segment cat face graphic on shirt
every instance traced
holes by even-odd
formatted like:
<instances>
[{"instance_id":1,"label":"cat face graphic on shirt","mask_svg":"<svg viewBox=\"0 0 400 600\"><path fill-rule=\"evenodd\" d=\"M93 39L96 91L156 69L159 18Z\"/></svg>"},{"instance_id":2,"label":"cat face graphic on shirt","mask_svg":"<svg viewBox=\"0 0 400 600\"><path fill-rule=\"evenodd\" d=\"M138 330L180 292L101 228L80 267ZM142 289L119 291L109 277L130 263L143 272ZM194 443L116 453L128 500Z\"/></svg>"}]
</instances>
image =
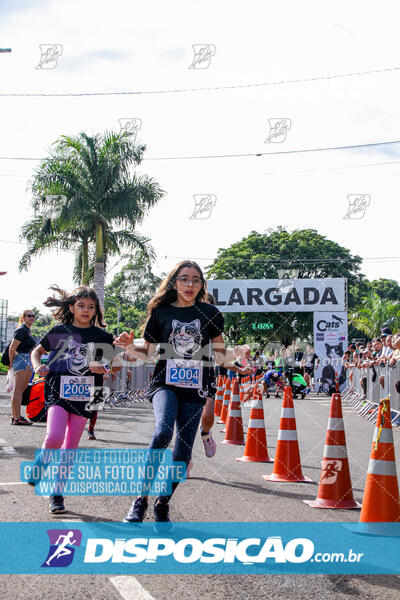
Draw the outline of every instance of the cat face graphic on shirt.
<instances>
[{"instance_id":1,"label":"cat face graphic on shirt","mask_svg":"<svg viewBox=\"0 0 400 600\"><path fill-rule=\"evenodd\" d=\"M189 323L183 323L177 320L172 320L172 331L168 341L172 343L176 353L183 357L191 356L197 352L200 349L202 337L200 331L201 324L199 319L196 319Z\"/></svg>"},{"instance_id":2,"label":"cat face graphic on shirt","mask_svg":"<svg viewBox=\"0 0 400 600\"><path fill-rule=\"evenodd\" d=\"M341 342L337 345L332 345L325 343L326 349L326 353L327 357L332 359L342 357L343 355L343 342Z\"/></svg>"},{"instance_id":3,"label":"cat face graphic on shirt","mask_svg":"<svg viewBox=\"0 0 400 600\"><path fill-rule=\"evenodd\" d=\"M92 342L85 344L80 344L71 339L69 341L68 348L65 355L68 371L76 375L80 375L86 372L90 363L93 359L94 343Z\"/></svg>"}]
</instances>

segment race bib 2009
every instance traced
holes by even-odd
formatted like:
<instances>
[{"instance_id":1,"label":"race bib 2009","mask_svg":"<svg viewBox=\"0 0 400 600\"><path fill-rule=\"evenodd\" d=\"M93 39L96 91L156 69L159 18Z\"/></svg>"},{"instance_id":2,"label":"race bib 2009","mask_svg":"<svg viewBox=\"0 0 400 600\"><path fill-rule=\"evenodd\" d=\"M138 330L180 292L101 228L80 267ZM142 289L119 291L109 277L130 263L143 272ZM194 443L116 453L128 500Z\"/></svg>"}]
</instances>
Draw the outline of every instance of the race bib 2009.
<instances>
[{"instance_id":1,"label":"race bib 2009","mask_svg":"<svg viewBox=\"0 0 400 600\"><path fill-rule=\"evenodd\" d=\"M69 401L90 401L94 392L94 376L61 376L60 385L60 397Z\"/></svg>"},{"instance_id":2,"label":"race bib 2009","mask_svg":"<svg viewBox=\"0 0 400 600\"><path fill-rule=\"evenodd\" d=\"M166 382L167 384L185 388L198 389L202 388L202 382L203 370L201 361L197 361L169 359L167 361Z\"/></svg>"}]
</instances>

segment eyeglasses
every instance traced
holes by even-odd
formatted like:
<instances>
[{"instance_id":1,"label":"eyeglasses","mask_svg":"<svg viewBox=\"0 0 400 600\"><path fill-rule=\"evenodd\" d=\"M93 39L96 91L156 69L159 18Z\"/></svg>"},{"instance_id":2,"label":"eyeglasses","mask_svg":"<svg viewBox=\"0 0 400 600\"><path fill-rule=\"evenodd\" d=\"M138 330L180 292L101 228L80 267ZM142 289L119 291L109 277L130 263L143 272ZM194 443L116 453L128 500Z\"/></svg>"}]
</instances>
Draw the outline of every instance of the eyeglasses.
<instances>
[{"instance_id":1,"label":"eyeglasses","mask_svg":"<svg viewBox=\"0 0 400 600\"><path fill-rule=\"evenodd\" d=\"M35 315L33 314L27 314L26 317L31 318L35 318Z\"/></svg>"},{"instance_id":2,"label":"eyeglasses","mask_svg":"<svg viewBox=\"0 0 400 600\"><path fill-rule=\"evenodd\" d=\"M186 276L180 276L182 277L177 277L176 280L181 282L184 286L188 286L190 282L192 285L197 287L202 285L203 280L201 278L197 277L192 278L192 279Z\"/></svg>"}]
</instances>

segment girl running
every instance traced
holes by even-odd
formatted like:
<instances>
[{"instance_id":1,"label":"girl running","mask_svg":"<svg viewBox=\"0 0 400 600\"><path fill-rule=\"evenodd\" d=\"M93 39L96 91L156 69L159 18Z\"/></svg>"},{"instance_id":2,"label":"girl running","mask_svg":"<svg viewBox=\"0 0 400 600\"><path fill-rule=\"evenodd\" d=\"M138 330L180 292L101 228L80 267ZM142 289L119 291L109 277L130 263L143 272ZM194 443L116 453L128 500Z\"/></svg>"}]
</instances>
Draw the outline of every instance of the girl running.
<instances>
[{"instance_id":1,"label":"girl running","mask_svg":"<svg viewBox=\"0 0 400 600\"><path fill-rule=\"evenodd\" d=\"M102 398L103 375L113 370L112 362L115 355L113 344L113 336L102 329L105 325L98 298L94 290L85 286L80 287L69 294L54 285L51 289L59 296L49 297L43 305L56 308L52 315L60 324L52 328L42 339L31 355L33 367L38 375L46 375L45 390L45 400L47 411L47 428L46 435L42 448L47 449L77 449L88 418L91 416L90 405L98 405ZM62 494L50 496L49 512L54 513L64 513L65 508ZM41 365L41 357L46 352L50 353L47 365ZM73 384L79 377L79 393L73 393ZM114 370L119 370L119 364Z\"/></svg>"},{"instance_id":2,"label":"girl running","mask_svg":"<svg viewBox=\"0 0 400 600\"><path fill-rule=\"evenodd\" d=\"M209 363L210 341L213 347L217 363L242 374L248 371L226 362L226 350L222 335L224 327L224 320L217 307L207 302L207 286L201 269L195 262L187 260L176 265L163 281L155 295L148 304L148 316L144 330L145 346L140 348L133 344L133 333L122 333L114 342L141 360L148 360L154 355L157 344L160 344L160 359L157 364L146 396L153 404L155 415L155 431L148 449L166 449L172 439L175 423L177 429L172 461L182 461L189 465L195 438L208 392L205 371ZM170 527L169 510L169 501L178 483L172 482L172 494L159 496L154 503L155 530ZM133 503L125 518L125 522L143 522L148 506L148 496L139 496Z\"/></svg>"}]
</instances>

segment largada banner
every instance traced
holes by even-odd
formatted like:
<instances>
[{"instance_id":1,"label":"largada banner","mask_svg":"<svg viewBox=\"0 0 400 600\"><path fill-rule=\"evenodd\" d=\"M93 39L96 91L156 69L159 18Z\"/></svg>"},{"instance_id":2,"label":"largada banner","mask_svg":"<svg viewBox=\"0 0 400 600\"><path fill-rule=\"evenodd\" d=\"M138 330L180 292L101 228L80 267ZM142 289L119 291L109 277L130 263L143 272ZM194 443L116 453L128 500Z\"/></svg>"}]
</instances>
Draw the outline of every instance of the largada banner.
<instances>
[{"instance_id":1,"label":"largada banner","mask_svg":"<svg viewBox=\"0 0 400 600\"><path fill-rule=\"evenodd\" d=\"M342 311L346 309L345 278L307 279L296 279L285 278L279 279L227 280L208 280L208 290L214 296L217 306L221 312L312 312L320 310L329 311L329 310Z\"/></svg>"},{"instance_id":2,"label":"largada banner","mask_svg":"<svg viewBox=\"0 0 400 600\"><path fill-rule=\"evenodd\" d=\"M314 312L314 349L319 359L319 363L314 375L316 382L320 381L320 384L328 391L331 386L335 384L335 375L337 375L339 382L341 392L345 386L345 380L346 374L342 364L343 355L348 345L348 317L347 312L329 311L331 312L318 312Z\"/></svg>"}]
</instances>

